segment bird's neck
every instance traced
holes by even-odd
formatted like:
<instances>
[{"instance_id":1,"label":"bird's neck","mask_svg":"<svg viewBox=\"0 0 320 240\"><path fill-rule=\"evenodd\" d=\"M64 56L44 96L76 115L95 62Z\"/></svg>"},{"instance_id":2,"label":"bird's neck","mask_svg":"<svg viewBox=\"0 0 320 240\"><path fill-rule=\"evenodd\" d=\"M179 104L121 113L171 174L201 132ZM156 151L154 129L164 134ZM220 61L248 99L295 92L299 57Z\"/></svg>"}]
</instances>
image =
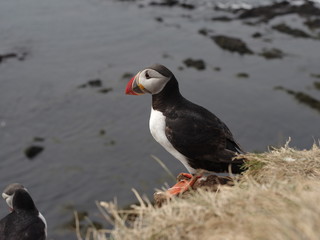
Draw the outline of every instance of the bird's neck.
<instances>
[{"instance_id":1,"label":"bird's neck","mask_svg":"<svg viewBox=\"0 0 320 240\"><path fill-rule=\"evenodd\" d=\"M179 90L178 82L177 81L174 76L173 76L161 92L157 94L153 94L152 97L152 108L156 110L158 110L164 112L164 110L171 106L175 106L184 99Z\"/></svg>"}]
</instances>

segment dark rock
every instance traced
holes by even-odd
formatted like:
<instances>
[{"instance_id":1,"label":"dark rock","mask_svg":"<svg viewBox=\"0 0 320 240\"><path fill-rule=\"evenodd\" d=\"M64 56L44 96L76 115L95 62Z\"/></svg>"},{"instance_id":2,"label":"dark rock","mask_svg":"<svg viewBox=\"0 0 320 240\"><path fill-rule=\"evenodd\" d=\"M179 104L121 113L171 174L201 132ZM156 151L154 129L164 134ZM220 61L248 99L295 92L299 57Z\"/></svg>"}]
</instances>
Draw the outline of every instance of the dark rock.
<instances>
[{"instance_id":1,"label":"dark rock","mask_svg":"<svg viewBox=\"0 0 320 240\"><path fill-rule=\"evenodd\" d=\"M150 5L153 6L161 6L170 7L179 6L179 7L191 10L195 8L195 5L188 3L179 3L179 1L175 0L164 0L160 1L156 1L150 2Z\"/></svg>"},{"instance_id":2,"label":"dark rock","mask_svg":"<svg viewBox=\"0 0 320 240\"><path fill-rule=\"evenodd\" d=\"M158 22L163 22L163 18L161 17L157 17L154 19Z\"/></svg>"},{"instance_id":3,"label":"dark rock","mask_svg":"<svg viewBox=\"0 0 320 240\"><path fill-rule=\"evenodd\" d=\"M284 1L282 2L276 3L269 5L256 7L248 10L243 9L237 18L242 19L255 18L259 18L263 21L268 21L274 18L275 17L287 14L292 12L291 6L288 1Z\"/></svg>"},{"instance_id":4,"label":"dark rock","mask_svg":"<svg viewBox=\"0 0 320 240\"><path fill-rule=\"evenodd\" d=\"M151 7L152 6L164 6L171 7L175 6L179 4L179 1L175 0L164 0L160 2L154 2L156 1L150 2Z\"/></svg>"},{"instance_id":5,"label":"dark rock","mask_svg":"<svg viewBox=\"0 0 320 240\"><path fill-rule=\"evenodd\" d=\"M99 79L92 79L94 80L89 80L88 83L89 86L94 87L101 87L102 85L102 81Z\"/></svg>"},{"instance_id":6,"label":"dark rock","mask_svg":"<svg viewBox=\"0 0 320 240\"><path fill-rule=\"evenodd\" d=\"M301 16L309 17L310 16L320 16L320 10L316 5L314 2L310 1L305 1L305 3L299 6L292 6L293 11Z\"/></svg>"},{"instance_id":7,"label":"dark rock","mask_svg":"<svg viewBox=\"0 0 320 240\"><path fill-rule=\"evenodd\" d=\"M105 94L110 92L114 89L110 87L111 88L104 88L100 90L99 89L99 93L104 93Z\"/></svg>"},{"instance_id":8,"label":"dark rock","mask_svg":"<svg viewBox=\"0 0 320 240\"><path fill-rule=\"evenodd\" d=\"M320 90L320 82L314 82L313 84L315 88L315 89Z\"/></svg>"},{"instance_id":9,"label":"dark rock","mask_svg":"<svg viewBox=\"0 0 320 240\"><path fill-rule=\"evenodd\" d=\"M306 38L310 38L313 36L311 36L305 32L299 29L289 27L289 26L283 23L279 24L272 26L272 28L282 33L290 35L296 37Z\"/></svg>"},{"instance_id":10,"label":"dark rock","mask_svg":"<svg viewBox=\"0 0 320 240\"><path fill-rule=\"evenodd\" d=\"M19 56L15 53L10 53L6 54L0 55L0 63L6 60L13 58L17 58Z\"/></svg>"},{"instance_id":11,"label":"dark rock","mask_svg":"<svg viewBox=\"0 0 320 240\"><path fill-rule=\"evenodd\" d=\"M276 17L295 13L299 15L304 17L313 16L319 16L320 14L320 9L316 7L316 6L313 2L309 1L305 1L302 5L293 5L288 1L284 1L276 3L275 3L268 5L255 7L251 9L243 9L239 10L240 14L238 15L238 19L244 19L257 18L262 22L267 22Z\"/></svg>"},{"instance_id":12,"label":"dark rock","mask_svg":"<svg viewBox=\"0 0 320 240\"><path fill-rule=\"evenodd\" d=\"M32 146L31 146L27 148L26 148L24 152L27 158L32 159L34 158L44 150L44 147L35 145L34 145Z\"/></svg>"},{"instance_id":13,"label":"dark rock","mask_svg":"<svg viewBox=\"0 0 320 240\"><path fill-rule=\"evenodd\" d=\"M258 54L261 56L262 56L267 59L280 59L284 57L285 55L281 50L276 48L271 48L273 49L263 49L261 53Z\"/></svg>"},{"instance_id":14,"label":"dark rock","mask_svg":"<svg viewBox=\"0 0 320 240\"><path fill-rule=\"evenodd\" d=\"M202 28L198 30L198 33L201 35L208 36L210 32L211 33L214 31L206 28Z\"/></svg>"},{"instance_id":15,"label":"dark rock","mask_svg":"<svg viewBox=\"0 0 320 240\"><path fill-rule=\"evenodd\" d=\"M309 95L303 92L298 91L294 91L283 87L281 86L280 86L273 88L276 90L280 90L285 92L289 94L290 95L294 96L295 99L299 102L310 107L311 108L316 110L320 112L320 101Z\"/></svg>"},{"instance_id":16,"label":"dark rock","mask_svg":"<svg viewBox=\"0 0 320 240\"><path fill-rule=\"evenodd\" d=\"M320 74L312 74L314 73L310 74L311 77L316 78L320 78Z\"/></svg>"},{"instance_id":17,"label":"dark rock","mask_svg":"<svg viewBox=\"0 0 320 240\"><path fill-rule=\"evenodd\" d=\"M229 22L233 20L232 18L226 16L222 16L220 17L215 17L211 18L212 21L216 21Z\"/></svg>"},{"instance_id":18,"label":"dark rock","mask_svg":"<svg viewBox=\"0 0 320 240\"><path fill-rule=\"evenodd\" d=\"M196 60L189 58L185 60L184 59L184 64L188 67L192 67L198 70L204 70L206 67L206 65L204 61L199 59L200 60Z\"/></svg>"},{"instance_id":19,"label":"dark rock","mask_svg":"<svg viewBox=\"0 0 320 240\"><path fill-rule=\"evenodd\" d=\"M255 38L261 38L262 36L263 35L259 32L256 32L252 34L252 37Z\"/></svg>"},{"instance_id":20,"label":"dark rock","mask_svg":"<svg viewBox=\"0 0 320 240\"><path fill-rule=\"evenodd\" d=\"M179 6L186 9L193 10L195 7L193 4L187 3L180 3Z\"/></svg>"},{"instance_id":21,"label":"dark rock","mask_svg":"<svg viewBox=\"0 0 320 240\"><path fill-rule=\"evenodd\" d=\"M222 70L221 69L220 67L214 67L213 70L218 72Z\"/></svg>"},{"instance_id":22,"label":"dark rock","mask_svg":"<svg viewBox=\"0 0 320 240\"><path fill-rule=\"evenodd\" d=\"M212 39L215 43L223 49L232 52L237 52L242 55L245 54L254 54L254 52L246 46L248 45L240 39L237 38L220 35L216 35L218 36L213 36Z\"/></svg>"},{"instance_id":23,"label":"dark rock","mask_svg":"<svg viewBox=\"0 0 320 240\"><path fill-rule=\"evenodd\" d=\"M101 87L102 87L102 81L99 79L93 79L91 81L90 79L87 83L83 84L81 84L81 85L77 87L79 88L86 88L88 86L96 88Z\"/></svg>"},{"instance_id":24,"label":"dark rock","mask_svg":"<svg viewBox=\"0 0 320 240\"><path fill-rule=\"evenodd\" d=\"M309 20L305 21L304 23L308 28L312 30L318 28L320 28L320 20L319 18L315 18L317 19Z\"/></svg>"},{"instance_id":25,"label":"dark rock","mask_svg":"<svg viewBox=\"0 0 320 240\"><path fill-rule=\"evenodd\" d=\"M242 72L238 73L236 76L239 78L249 78L249 74Z\"/></svg>"}]
</instances>

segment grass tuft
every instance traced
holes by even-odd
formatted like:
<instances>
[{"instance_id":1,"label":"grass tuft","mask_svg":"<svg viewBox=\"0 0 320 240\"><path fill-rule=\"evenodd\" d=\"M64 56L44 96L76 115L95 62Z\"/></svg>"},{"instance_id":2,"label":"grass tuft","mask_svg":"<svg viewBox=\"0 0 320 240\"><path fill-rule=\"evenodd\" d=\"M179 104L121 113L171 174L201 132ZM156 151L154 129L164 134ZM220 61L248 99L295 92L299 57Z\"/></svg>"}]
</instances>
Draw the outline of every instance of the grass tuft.
<instances>
[{"instance_id":1,"label":"grass tuft","mask_svg":"<svg viewBox=\"0 0 320 240\"><path fill-rule=\"evenodd\" d=\"M218 192L209 192L201 189L194 192L187 198L176 198L159 208L155 207L149 202L142 198L135 192L140 205L133 205L131 210L124 210L118 209L116 203L106 202L100 202L99 207L103 215L112 222L113 228L108 230L96 230L85 240L138 240L199 239L286 239L290 240L307 239L314 240L319 239L320 233L319 223L320 219L320 149L316 144L309 150L297 150L286 146L259 154L249 153L244 156L249 160L246 167L249 169L243 174L241 180L232 187L221 186ZM129 216L134 213L136 217L130 220Z\"/></svg>"}]
</instances>

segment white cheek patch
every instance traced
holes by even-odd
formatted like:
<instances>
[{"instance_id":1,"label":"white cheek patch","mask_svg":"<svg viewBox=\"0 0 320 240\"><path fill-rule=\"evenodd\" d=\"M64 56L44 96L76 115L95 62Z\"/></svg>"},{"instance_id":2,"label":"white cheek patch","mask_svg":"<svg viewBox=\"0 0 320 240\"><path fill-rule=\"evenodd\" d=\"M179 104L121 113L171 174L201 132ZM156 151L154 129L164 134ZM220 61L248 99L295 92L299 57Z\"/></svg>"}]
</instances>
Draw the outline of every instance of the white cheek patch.
<instances>
[{"instance_id":1,"label":"white cheek patch","mask_svg":"<svg viewBox=\"0 0 320 240\"><path fill-rule=\"evenodd\" d=\"M13 209L12 202L14 194L13 195L9 195L5 193L2 193L3 200L4 198L8 206L12 209Z\"/></svg>"},{"instance_id":2,"label":"white cheek patch","mask_svg":"<svg viewBox=\"0 0 320 240\"><path fill-rule=\"evenodd\" d=\"M162 75L156 71L155 71L151 69L145 69L139 76L139 84L141 84L146 92L148 92L152 94L156 94L160 92L165 86L169 80L169 78ZM148 71L151 78L147 79L145 76L145 71Z\"/></svg>"}]
</instances>

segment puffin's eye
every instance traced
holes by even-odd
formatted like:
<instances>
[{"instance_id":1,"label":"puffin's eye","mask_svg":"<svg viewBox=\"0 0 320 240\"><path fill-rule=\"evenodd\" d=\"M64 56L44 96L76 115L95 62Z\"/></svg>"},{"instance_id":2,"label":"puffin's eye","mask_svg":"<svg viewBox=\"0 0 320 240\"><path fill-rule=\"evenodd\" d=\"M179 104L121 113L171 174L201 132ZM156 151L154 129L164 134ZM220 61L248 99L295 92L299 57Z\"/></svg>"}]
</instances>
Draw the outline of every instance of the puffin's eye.
<instances>
[{"instance_id":1,"label":"puffin's eye","mask_svg":"<svg viewBox=\"0 0 320 240\"><path fill-rule=\"evenodd\" d=\"M151 78L148 72L146 72L145 75L146 79L150 79Z\"/></svg>"}]
</instances>

